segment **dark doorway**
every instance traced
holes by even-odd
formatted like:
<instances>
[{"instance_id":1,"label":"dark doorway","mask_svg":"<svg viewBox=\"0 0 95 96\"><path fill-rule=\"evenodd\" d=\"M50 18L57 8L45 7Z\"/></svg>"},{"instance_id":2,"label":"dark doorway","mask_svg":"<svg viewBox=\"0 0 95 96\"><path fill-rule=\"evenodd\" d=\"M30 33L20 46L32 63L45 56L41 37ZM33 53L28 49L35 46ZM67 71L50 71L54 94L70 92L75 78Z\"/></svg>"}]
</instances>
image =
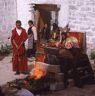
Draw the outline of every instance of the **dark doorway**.
<instances>
[{"instance_id":1,"label":"dark doorway","mask_svg":"<svg viewBox=\"0 0 95 96\"><path fill-rule=\"evenodd\" d=\"M50 26L51 16L51 12L49 11L43 10L39 10L40 14L38 22L38 30L41 30L43 28L44 24L48 24L49 28Z\"/></svg>"},{"instance_id":2,"label":"dark doorway","mask_svg":"<svg viewBox=\"0 0 95 96\"><path fill-rule=\"evenodd\" d=\"M51 29L51 21L52 17L51 19L52 11L57 12L58 12L59 8L58 9L57 5L49 4L35 4L35 9L39 11L37 23L36 22L37 26L36 24L37 27L38 37L41 37L39 35L41 34L39 33L43 27L45 25L43 24L48 24L49 29Z\"/></svg>"},{"instance_id":3,"label":"dark doorway","mask_svg":"<svg viewBox=\"0 0 95 96\"><path fill-rule=\"evenodd\" d=\"M53 11L58 12L59 8L58 9L57 5L51 4L35 4L36 11L37 10L38 10L40 14L39 17L39 18L38 22L37 27L39 31L43 26L46 22L50 27L51 21L51 11Z\"/></svg>"}]
</instances>

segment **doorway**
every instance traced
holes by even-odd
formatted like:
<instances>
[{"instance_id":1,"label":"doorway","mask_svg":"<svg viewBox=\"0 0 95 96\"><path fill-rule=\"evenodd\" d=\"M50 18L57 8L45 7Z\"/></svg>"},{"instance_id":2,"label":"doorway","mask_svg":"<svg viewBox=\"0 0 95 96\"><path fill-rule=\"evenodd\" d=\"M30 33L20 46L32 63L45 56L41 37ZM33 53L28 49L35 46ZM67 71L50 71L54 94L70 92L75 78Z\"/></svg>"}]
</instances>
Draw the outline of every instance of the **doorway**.
<instances>
[{"instance_id":1,"label":"doorway","mask_svg":"<svg viewBox=\"0 0 95 96\"><path fill-rule=\"evenodd\" d=\"M38 38L39 36L40 37L40 33L42 28L44 27L44 24L48 24L49 29L51 30L51 25L52 15L52 11L55 11L53 12L58 13L59 9L57 6L58 5L50 4L35 4L34 8L36 11L34 12L38 11L39 12L35 15L37 16L38 16L36 20L35 18L36 22L35 20L38 34ZM57 17L56 15L55 17ZM38 14L39 15L37 15L37 14ZM40 39L40 38L39 38L39 39Z\"/></svg>"},{"instance_id":2,"label":"doorway","mask_svg":"<svg viewBox=\"0 0 95 96\"><path fill-rule=\"evenodd\" d=\"M44 24L48 24L49 28L51 25L51 12L49 11L43 10L39 10L40 16L39 14L38 25L37 24L38 28L37 26L38 31L39 31L43 28Z\"/></svg>"}]
</instances>

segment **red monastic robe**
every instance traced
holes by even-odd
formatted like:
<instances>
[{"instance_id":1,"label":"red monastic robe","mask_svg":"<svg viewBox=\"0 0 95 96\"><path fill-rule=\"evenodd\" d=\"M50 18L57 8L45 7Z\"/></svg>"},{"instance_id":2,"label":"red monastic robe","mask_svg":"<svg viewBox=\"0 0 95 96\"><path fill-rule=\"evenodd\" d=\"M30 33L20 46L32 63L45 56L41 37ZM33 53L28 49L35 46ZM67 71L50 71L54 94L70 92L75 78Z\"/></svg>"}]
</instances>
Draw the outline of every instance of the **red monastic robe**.
<instances>
[{"instance_id":1,"label":"red monastic robe","mask_svg":"<svg viewBox=\"0 0 95 96\"><path fill-rule=\"evenodd\" d=\"M12 35L11 40L13 51L12 49L13 53L12 63L13 65L13 71L18 71L22 72L23 71L27 71L28 69L27 60L25 47L24 42L22 45L21 43L26 41L26 40L28 37L26 32L25 29L22 28L22 31L20 35L19 36L16 30L16 28L12 30ZM16 46L14 45L13 40L15 41L18 46L19 46L21 47L17 50Z\"/></svg>"}]
</instances>

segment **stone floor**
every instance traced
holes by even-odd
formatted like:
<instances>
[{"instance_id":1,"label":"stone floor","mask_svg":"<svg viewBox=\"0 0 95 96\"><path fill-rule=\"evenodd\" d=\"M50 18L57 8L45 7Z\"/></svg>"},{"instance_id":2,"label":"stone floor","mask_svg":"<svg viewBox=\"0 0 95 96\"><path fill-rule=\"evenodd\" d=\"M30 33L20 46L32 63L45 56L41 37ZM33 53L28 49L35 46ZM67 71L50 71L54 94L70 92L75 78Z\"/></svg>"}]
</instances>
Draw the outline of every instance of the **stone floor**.
<instances>
[{"instance_id":1,"label":"stone floor","mask_svg":"<svg viewBox=\"0 0 95 96\"><path fill-rule=\"evenodd\" d=\"M45 96L95 96L95 85L87 85L85 86L84 87L84 88L71 87L64 90L59 91L55 92L50 93L52 94L42 95Z\"/></svg>"},{"instance_id":2,"label":"stone floor","mask_svg":"<svg viewBox=\"0 0 95 96\"><path fill-rule=\"evenodd\" d=\"M1 86L7 83L8 82L9 82L18 78L23 78L26 77L22 74L18 76L16 75L15 74L12 70L12 60L11 62L12 56L10 55L6 57L1 61L0 62L0 86ZM31 63L32 62L28 62L29 66Z\"/></svg>"}]
</instances>

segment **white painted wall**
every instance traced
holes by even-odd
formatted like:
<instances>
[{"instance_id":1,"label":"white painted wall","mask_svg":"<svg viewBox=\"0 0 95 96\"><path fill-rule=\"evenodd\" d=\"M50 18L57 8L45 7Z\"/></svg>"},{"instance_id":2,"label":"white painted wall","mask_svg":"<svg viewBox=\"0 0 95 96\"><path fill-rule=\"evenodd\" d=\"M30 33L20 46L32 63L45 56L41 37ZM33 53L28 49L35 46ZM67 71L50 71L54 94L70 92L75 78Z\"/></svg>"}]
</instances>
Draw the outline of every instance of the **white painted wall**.
<instances>
[{"instance_id":1,"label":"white painted wall","mask_svg":"<svg viewBox=\"0 0 95 96\"><path fill-rule=\"evenodd\" d=\"M70 11L69 15L69 19L71 30L73 31L86 32L87 44L87 50L89 50L89 51L94 48L95 50L95 0L69 0L69 13Z\"/></svg>"},{"instance_id":2,"label":"white painted wall","mask_svg":"<svg viewBox=\"0 0 95 96\"><path fill-rule=\"evenodd\" d=\"M27 24L28 20L32 19L31 18L31 14L32 15L30 11L31 10L30 5L29 5L31 0L17 0L17 13L18 11L17 16L18 20L21 20L22 22L22 27L23 27L27 29L28 25L28 22Z\"/></svg>"},{"instance_id":3,"label":"white painted wall","mask_svg":"<svg viewBox=\"0 0 95 96\"><path fill-rule=\"evenodd\" d=\"M59 27L60 27L64 28L69 22L69 17L68 19L69 15L69 7L68 0L61 0L60 3L61 5L59 13L58 21L59 25L58 23Z\"/></svg>"},{"instance_id":4,"label":"white painted wall","mask_svg":"<svg viewBox=\"0 0 95 96\"><path fill-rule=\"evenodd\" d=\"M16 10L16 0L0 0L0 46L1 44L10 43L8 42L9 40L8 39L9 35L11 32L11 30L15 24L15 20L17 19Z\"/></svg>"}]
</instances>

